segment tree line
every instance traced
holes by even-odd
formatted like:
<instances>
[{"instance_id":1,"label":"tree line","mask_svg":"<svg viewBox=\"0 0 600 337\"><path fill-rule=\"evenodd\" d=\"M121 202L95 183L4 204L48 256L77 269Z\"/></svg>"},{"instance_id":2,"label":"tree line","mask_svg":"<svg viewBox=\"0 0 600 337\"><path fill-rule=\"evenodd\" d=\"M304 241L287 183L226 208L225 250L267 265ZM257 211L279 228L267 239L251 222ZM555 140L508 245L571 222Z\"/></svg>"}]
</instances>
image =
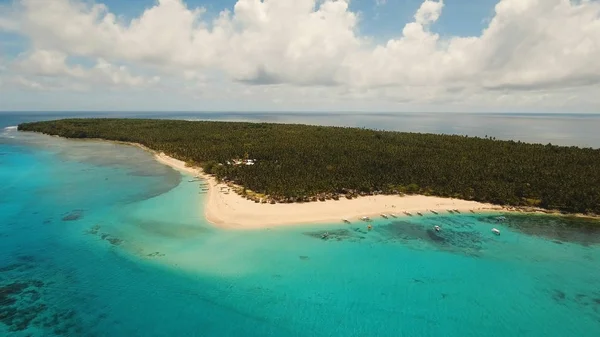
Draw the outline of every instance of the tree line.
<instances>
[{"instance_id":1,"label":"tree line","mask_svg":"<svg viewBox=\"0 0 600 337\"><path fill-rule=\"evenodd\" d=\"M138 143L192 164L200 166L219 179L233 182L253 191L281 200L305 201L318 195L331 194L413 193L465 199L502 205L533 206L570 212L593 213L600 214L600 150L595 149L536 144L464 136L393 132L344 127L333 127L285 124L141 119L66 119L53 121L19 124L19 130L32 131L72 138L95 138ZM233 159L256 159L254 165L229 165Z\"/></svg>"}]
</instances>

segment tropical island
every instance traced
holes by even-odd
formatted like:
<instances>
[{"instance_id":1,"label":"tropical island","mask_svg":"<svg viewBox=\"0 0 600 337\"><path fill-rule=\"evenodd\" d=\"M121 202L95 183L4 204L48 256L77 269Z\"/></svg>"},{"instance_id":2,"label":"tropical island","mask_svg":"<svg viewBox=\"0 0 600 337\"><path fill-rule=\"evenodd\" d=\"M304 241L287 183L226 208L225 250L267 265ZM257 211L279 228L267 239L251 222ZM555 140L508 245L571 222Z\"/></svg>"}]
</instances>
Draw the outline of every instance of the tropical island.
<instances>
[{"instance_id":1,"label":"tropical island","mask_svg":"<svg viewBox=\"0 0 600 337\"><path fill-rule=\"evenodd\" d=\"M461 207L473 207L478 203L489 205L525 207L559 211L565 213L600 214L600 150L596 149L537 144L464 136L393 132L358 128L266 123L194 121L144 119L66 119L60 120L19 124L18 129L77 139L99 139L140 144L149 149L185 163L187 167L197 167L237 193L258 204L280 204L317 202L329 200L350 200L358 197L411 195L418 196L430 196L472 202Z\"/></svg>"}]
</instances>

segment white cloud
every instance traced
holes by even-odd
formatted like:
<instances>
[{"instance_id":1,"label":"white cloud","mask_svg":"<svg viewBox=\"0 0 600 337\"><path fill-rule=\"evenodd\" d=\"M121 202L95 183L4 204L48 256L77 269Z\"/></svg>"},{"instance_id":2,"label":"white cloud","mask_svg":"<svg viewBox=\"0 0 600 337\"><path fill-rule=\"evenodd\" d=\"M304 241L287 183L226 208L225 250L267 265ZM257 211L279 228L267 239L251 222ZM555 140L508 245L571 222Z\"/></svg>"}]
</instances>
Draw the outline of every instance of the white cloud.
<instances>
[{"instance_id":1,"label":"white cloud","mask_svg":"<svg viewBox=\"0 0 600 337\"><path fill-rule=\"evenodd\" d=\"M422 25L426 25L434 22L438 20L441 14L443 6L444 5L442 0L437 1L427 0L420 6L414 17L416 23Z\"/></svg>"},{"instance_id":2,"label":"white cloud","mask_svg":"<svg viewBox=\"0 0 600 337\"><path fill-rule=\"evenodd\" d=\"M375 0L375 5L378 6L382 6L386 4L387 4L387 0Z\"/></svg>"},{"instance_id":3,"label":"white cloud","mask_svg":"<svg viewBox=\"0 0 600 337\"><path fill-rule=\"evenodd\" d=\"M86 68L80 65L69 65L67 61L68 55L62 52L47 50L36 50L23 56L12 64L12 72L16 74L17 83L21 84L25 84L26 76L35 78L43 77L45 82L49 85L53 83L60 83L60 88L64 87L62 77L70 78L75 83L86 85L99 85L141 87L152 85L160 81L160 77L156 76L150 78L132 75L126 66L116 66L109 63L103 59L99 58L93 67ZM47 87L40 85L35 85L36 88ZM33 84L38 82L31 81Z\"/></svg>"},{"instance_id":4,"label":"white cloud","mask_svg":"<svg viewBox=\"0 0 600 337\"><path fill-rule=\"evenodd\" d=\"M40 83L36 81L28 79L22 76L18 76L11 78L8 83L19 85L29 89L42 90L46 88Z\"/></svg>"},{"instance_id":5,"label":"white cloud","mask_svg":"<svg viewBox=\"0 0 600 337\"><path fill-rule=\"evenodd\" d=\"M277 89L260 93L269 101L291 102L290 97L304 97L315 102L377 101L384 100L396 108L405 104L439 106L522 106L586 102L592 106L600 100L594 93L600 80L600 3L592 0L499 0L487 27L480 36L442 37L430 29L443 13L444 1L426 0L396 38L379 45L372 43L369 37L359 35L360 16L349 9L347 0L238 0L232 11L225 10L212 22L204 18L204 8L190 8L181 0L161 0L132 21L124 21L101 4L91 4L77 0L21 0L16 19L0 18L0 27L16 30L31 40L32 49L25 59L18 60L15 69L29 76L64 76L80 81L84 80L115 85L143 86L159 81L152 76L132 76L128 70L111 64L131 64L147 73L170 76L177 75L182 87L205 92L207 82L219 77L222 84L241 93L255 90L255 84L268 84ZM72 56L97 60L93 68L69 65L68 60Z\"/></svg>"}]
</instances>

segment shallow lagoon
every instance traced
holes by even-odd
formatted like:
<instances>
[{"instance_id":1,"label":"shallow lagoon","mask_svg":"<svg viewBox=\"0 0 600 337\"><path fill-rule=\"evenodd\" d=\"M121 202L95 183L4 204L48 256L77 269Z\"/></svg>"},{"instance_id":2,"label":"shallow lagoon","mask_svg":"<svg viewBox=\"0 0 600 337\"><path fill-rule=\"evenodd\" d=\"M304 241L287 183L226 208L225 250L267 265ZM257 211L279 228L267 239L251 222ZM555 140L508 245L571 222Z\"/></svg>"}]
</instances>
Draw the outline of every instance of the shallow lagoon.
<instances>
[{"instance_id":1,"label":"shallow lagoon","mask_svg":"<svg viewBox=\"0 0 600 337\"><path fill-rule=\"evenodd\" d=\"M199 186L174 170L156 163L150 155L136 148L101 142L78 142L5 130L0 138L0 278L0 334L14 336L86 335L91 336L494 336L600 336L600 233L585 226L582 230L565 228L563 218L511 215L506 223L498 224L492 214L463 214L376 220L373 231L367 231L364 223L301 226L250 231L231 231L216 229L204 220ZM503 231L500 237L490 234L493 226ZM444 228L439 234L431 230L435 224ZM325 231L330 234L326 240L320 237Z\"/></svg>"}]
</instances>

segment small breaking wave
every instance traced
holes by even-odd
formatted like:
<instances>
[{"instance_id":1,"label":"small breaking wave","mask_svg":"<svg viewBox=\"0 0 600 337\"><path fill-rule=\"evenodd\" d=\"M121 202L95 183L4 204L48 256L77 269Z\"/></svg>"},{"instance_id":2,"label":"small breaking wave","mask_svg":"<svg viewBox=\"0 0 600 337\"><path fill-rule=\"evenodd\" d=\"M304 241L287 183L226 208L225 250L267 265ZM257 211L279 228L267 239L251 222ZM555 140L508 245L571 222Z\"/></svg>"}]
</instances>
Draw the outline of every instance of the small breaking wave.
<instances>
[{"instance_id":1,"label":"small breaking wave","mask_svg":"<svg viewBox=\"0 0 600 337\"><path fill-rule=\"evenodd\" d=\"M15 133L18 129L18 127L16 126L10 126L2 129L2 132L0 132L0 137L5 138L9 138L14 139L15 137Z\"/></svg>"}]
</instances>

